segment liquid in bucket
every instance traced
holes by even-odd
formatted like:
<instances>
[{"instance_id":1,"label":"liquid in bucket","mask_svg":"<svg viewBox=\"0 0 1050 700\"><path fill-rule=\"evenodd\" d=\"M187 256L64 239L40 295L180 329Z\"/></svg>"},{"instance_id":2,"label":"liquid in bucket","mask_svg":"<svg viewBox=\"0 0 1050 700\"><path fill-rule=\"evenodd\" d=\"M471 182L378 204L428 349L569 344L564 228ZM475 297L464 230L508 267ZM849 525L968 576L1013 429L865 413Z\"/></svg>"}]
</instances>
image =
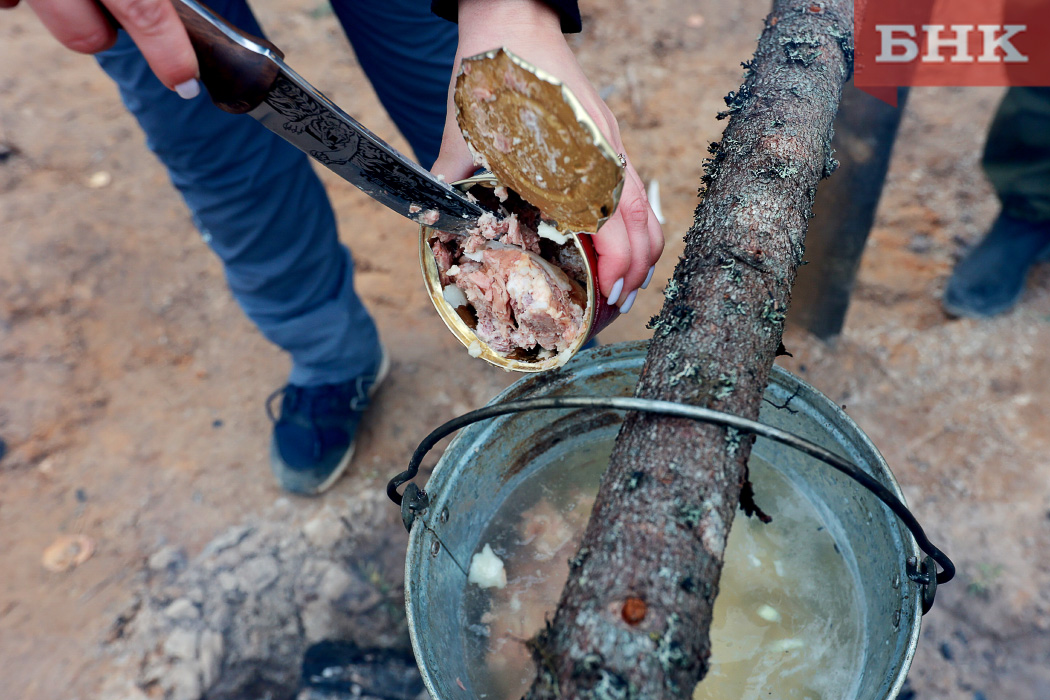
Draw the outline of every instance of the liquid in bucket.
<instances>
[{"instance_id":1,"label":"liquid in bucket","mask_svg":"<svg viewBox=\"0 0 1050 700\"><path fill-rule=\"evenodd\" d=\"M833 700L854 697L863 662L865 617L856 580L856 565L833 516L818 510L789 480L754 455L748 463L758 505L774 519L768 525L738 512L728 540L720 588L713 612L711 668L705 680L694 689L693 700ZM613 442L608 441L552 462L513 491L482 534L477 552L488 544L506 566L507 586L484 589L468 583L463 599L464 635L474 697L486 700L515 700L525 693L535 676L535 668L524 642L536 634L553 615L569 572L567 560L577 552Z\"/></svg>"}]
</instances>

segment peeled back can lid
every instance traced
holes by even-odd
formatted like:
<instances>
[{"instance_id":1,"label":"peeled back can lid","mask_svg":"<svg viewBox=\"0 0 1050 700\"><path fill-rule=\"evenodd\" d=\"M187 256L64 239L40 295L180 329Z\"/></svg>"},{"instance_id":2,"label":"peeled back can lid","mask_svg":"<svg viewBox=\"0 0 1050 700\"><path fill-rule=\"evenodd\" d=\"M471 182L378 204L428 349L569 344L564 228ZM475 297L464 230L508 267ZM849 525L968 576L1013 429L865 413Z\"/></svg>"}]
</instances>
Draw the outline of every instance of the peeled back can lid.
<instances>
[{"instance_id":1,"label":"peeled back can lid","mask_svg":"<svg viewBox=\"0 0 1050 700\"><path fill-rule=\"evenodd\" d=\"M596 232L614 211L622 191L624 175L617 153L572 92L557 79L502 48L463 59L454 94L458 123L476 161L491 171L498 181L516 192L563 232Z\"/></svg>"}]
</instances>

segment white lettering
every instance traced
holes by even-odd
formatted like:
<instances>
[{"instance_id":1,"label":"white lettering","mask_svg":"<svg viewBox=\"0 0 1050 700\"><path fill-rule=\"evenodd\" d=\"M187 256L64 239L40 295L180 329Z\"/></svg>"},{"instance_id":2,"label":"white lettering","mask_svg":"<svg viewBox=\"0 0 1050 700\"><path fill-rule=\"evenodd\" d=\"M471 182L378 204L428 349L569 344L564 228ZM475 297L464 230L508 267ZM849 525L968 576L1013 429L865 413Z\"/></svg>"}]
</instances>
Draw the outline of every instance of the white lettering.
<instances>
[{"instance_id":1,"label":"white lettering","mask_svg":"<svg viewBox=\"0 0 1050 700\"><path fill-rule=\"evenodd\" d=\"M876 30L881 34L881 51L875 58L875 62L897 62L904 63L914 60L919 54L918 45L913 38L894 36L898 32L903 33L910 37L915 37L917 33L914 25L876 25ZM904 52L899 54L895 53L896 48L903 48Z\"/></svg>"},{"instance_id":2,"label":"white lettering","mask_svg":"<svg viewBox=\"0 0 1050 700\"><path fill-rule=\"evenodd\" d=\"M968 54L968 33L974 29L974 25L951 25L951 30L956 35L951 39L941 35L945 28L945 25L923 25L922 29L926 34L926 52L921 61L928 63L943 63L945 59L940 53L941 49L946 47L955 49L950 61L956 63L973 62L973 57Z\"/></svg>"},{"instance_id":3,"label":"white lettering","mask_svg":"<svg viewBox=\"0 0 1050 700\"><path fill-rule=\"evenodd\" d=\"M982 63L1006 62L1011 63L1027 63L1029 58L1017 50L1009 40L1013 37L1027 29L1027 25L979 25L978 29L983 33L984 52L977 60ZM994 38L995 33L1001 29L1005 32L998 39ZM996 52L997 48L1002 50L1005 55L1001 57Z\"/></svg>"}]
</instances>

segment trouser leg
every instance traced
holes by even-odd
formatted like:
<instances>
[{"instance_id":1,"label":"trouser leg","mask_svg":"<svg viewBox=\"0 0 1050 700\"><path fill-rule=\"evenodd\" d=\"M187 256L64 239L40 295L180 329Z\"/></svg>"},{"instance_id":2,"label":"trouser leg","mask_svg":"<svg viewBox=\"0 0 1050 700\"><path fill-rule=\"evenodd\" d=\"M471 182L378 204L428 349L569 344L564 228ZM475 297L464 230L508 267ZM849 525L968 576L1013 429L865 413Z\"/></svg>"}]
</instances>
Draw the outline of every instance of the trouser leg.
<instances>
[{"instance_id":1,"label":"trouser leg","mask_svg":"<svg viewBox=\"0 0 1050 700\"><path fill-rule=\"evenodd\" d=\"M360 64L372 83L380 100L401 132L409 142L421 164L428 169L437 158L445 119L447 94L458 39L457 26L430 13L428 0L333 0L333 8L355 52Z\"/></svg>"},{"instance_id":2,"label":"trouser leg","mask_svg":"<svg viewBox=\"0 0 1050 700\"><path fill-rule=\"evenodd\" d=\"M1007 92L990 127L982 164L1001 200L1004 213L1015 218L1031 221L1050 221L1050 87L1012 87Z\"/></svg>"},{"instance_id":3,"label":"trouser leg","mask_svg":"<svg viewBox=\"0 0 1050 700\"><path fill-rule=\"evenodd\" d=\"M223 113L204 96L185 101L159 83L128 36L122 31L115 47L97 57L101 66L117 82L123 99L146 133L147 144L166 166L172 181L182 194L205 240L223 261L229 286L240 306L268 339L292 354L291 384L312 385L345 381L371 368L377 358L378 336L375 325L353 289L353 264L348 250L339 243L335 218L328 198L305 156L247 116ZM244 0L210 0L208 5L231 22L256 35L263 34Z\"/></svg>"}]
</instances>

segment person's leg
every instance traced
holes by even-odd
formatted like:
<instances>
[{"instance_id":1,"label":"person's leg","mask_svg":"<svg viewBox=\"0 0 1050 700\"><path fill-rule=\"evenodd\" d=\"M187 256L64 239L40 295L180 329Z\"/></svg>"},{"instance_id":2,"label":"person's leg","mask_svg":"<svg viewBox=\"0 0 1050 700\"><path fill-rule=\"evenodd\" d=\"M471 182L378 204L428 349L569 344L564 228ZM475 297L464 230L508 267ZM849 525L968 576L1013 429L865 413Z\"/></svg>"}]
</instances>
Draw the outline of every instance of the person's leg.
<instances>
[{"instance_id":1,"label":"person's leg","mask_svg":"<svg viewBox=\"0 0 1050 700\"><path fill-rule=\"evenodd\" d=\"M183 195L204 238L223 261L228 282L237 301L266 337L291 354L292 369L271 443L271 466L280 483L290 491L316 494L332 484L352 459L357 427L386 366L374 323L353 290L353 264L348 250L338 242L335 216L321 184L304 155L245 115L228 115L212 105L205 95L186 102L160 84L131 40L122 32L115 47L99 56L99 64L118 83L123 100L145 130L148 145L167 167L172 181ZM210 0L214 10L251 33L262 35L244 0Z\"/></svg>"},{"instance_id":2,"label":"person's leg","mask_svg":"<svg viewBox=\"0 0 1050 700\"><path fill-rule=\"evenodd\" d=\"M1014 87L1007 91L990 128L982 164L1002 203L1003 211L1010 217L1036 222L1050 222L1050 87Z\"/></svg>"},{"instance_id":3,"label":"person's leg","mask_svg":"<svg viewBox=\"0 0 1050 700\"><path fill-rule=\"evenodd\" d=\"M955 316L988 317L1010 310L1021 296L1029 269L1036 262L1050 253L1050 87L1015 87L1008 90L990 127L983 160L983 166L1002 203L1000 215L984 238L956 265L946 287L943 300L946 310Z\"/></svg>"},{"instance_id":4,"label":"person's leg","mask_svg":"<svg viewBox=\"0 0 1050 700\"><path fill-rule=\"evenodd\" d=\"M223 261L230 288L240 305L268 339L292 354L291 384L310 386L348 381L372 368L378 360L378 335L373 321L353 290L353 265L348 250L338 242L335 216L320 182L304 155L248 117L223 113L204 96L185 101L161 85L127 35L122 32L115 47L99 55L99 64L118 84L123 99L146 133L147 144L166 166L173 182L185 199L205 240ZM208 3L218 13L251 33L262 34L244 0L220 0Z\"/></svg>"},{"instance_id":5,"label":"person's leg","mask_svg":"<svg viewBox=\"0 0 1050 700\"><path fill-rule=\"evenodd\" d=\"M363 0L333 0L333 8L354 50L360 64L372 83L381 102L413 149L420 164L429 168L437 158L445 119L447 95L458 39L457 26L432 14L427 0L385 0L378 2Z\"/></svg>"}]
</instances>

